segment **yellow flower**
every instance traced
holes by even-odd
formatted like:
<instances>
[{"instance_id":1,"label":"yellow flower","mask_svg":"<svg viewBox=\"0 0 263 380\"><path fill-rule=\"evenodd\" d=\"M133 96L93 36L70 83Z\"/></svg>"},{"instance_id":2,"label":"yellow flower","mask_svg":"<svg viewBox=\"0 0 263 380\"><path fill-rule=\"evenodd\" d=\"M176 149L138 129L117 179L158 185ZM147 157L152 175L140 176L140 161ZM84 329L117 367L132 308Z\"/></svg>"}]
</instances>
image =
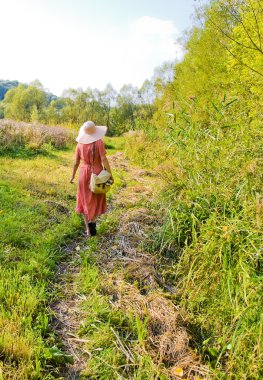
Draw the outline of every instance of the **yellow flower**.
<instances>
[{"instance_id":1,"label":"yellow flower","mask_svg":"<svg viewBox=\"0 0 263 380\"><path fill-rule=\"evenodd\" d=\"M184 373L182 368L178 367L174 367L176 368L172 368L171 371L172 375L179 377L183 377Z\"/></svg>"}]
</instances>

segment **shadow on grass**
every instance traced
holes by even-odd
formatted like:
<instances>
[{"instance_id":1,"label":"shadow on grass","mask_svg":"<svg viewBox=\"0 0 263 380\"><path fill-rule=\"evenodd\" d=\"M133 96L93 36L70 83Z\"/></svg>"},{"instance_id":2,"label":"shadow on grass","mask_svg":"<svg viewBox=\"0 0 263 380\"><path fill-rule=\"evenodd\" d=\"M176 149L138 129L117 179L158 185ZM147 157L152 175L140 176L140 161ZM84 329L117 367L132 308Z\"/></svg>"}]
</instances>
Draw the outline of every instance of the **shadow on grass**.
<instances>
[{"instance_id":1,"label":"shadow on grass","mask_svg":"<svg viewBox=\"0 0 263 380\"><path fill-rule=\"evenodd\" d=\"M43 157L47 157L52 159L59 160L60 158L57 154L58 152L65 151L65 152L70 150L72 148L68 148L49 150L40 149L38 150L31 150L27 148L23 147L18 147L20 148L6 149L0 149L0 157L16 158L28 160L33 159L40 156Z\"/></svg>"},{"instance_id":2,"label":"shadow on grass","mask_svg":"<svg viewBox=\"0 0 263 380\"><path fill-rule=\"evenodd\" d=\"M108 149L116 149L115 146L109 143L105 143L105 148Z\"/></svg>"}]
</instances>

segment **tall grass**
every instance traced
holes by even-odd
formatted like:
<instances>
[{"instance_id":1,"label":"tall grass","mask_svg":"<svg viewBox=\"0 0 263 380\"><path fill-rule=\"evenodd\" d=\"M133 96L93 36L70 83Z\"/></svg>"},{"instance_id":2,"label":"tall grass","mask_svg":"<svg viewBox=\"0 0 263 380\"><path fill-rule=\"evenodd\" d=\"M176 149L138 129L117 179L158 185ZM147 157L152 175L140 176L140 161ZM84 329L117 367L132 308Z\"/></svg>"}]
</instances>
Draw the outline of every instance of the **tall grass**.
<instances>
[{"instance_id":1,"label":"tall grass","mask_svg":"<svg viewBox=\"0 0 263 380\"><path fill-rule=\"evenodd\" d=\"M154 168L162 184L156 198L156 206L159 210L162 225L158 233L154 232L151 250L158 253L169 261L165 271L167 279L176 289L178 301L196 326L200 335L200 350L208 360L219 378L234 379L260 379L262 374L262 303L261 298L262 290L262 179L261 132L259 127L235 125L226 127L215 121L207 128L194 124L189 116L187 124L167 123L159 133L158 139L154 139L154 133L147 134L140 132L127 138L127 154L136 162L148 167Z\"/></svg>"},{"instance_id":2,"label":"tall grass","mask_svg":"<svg viewBox=\"0 0 263 380\"><path fill-rule=\"evenodd\" d=\"M46 150L49 148L64 148L68 145L73 142L73 133L68 129L57 126L46 126L39 123L33 124L32 123L18 122L7 119L2 119L0 122L0 152L20 149L25 148L32 151Z\"/></svg>"}]
</instances>

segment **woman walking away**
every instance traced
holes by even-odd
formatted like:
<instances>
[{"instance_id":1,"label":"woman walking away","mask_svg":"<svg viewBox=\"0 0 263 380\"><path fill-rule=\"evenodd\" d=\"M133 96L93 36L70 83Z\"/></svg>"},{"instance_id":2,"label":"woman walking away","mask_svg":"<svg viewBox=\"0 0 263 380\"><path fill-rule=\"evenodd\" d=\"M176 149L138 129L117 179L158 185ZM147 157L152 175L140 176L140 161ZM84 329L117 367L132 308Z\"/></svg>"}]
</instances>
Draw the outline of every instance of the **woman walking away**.
<instances>
[{"instance_id":1,"label":"woman walking away","mask_svg":"<svg viewBox=\"0 0 263 380\"><path fill-rule=\"evenodd\" d=\"M77 170L81 161L78 184L76 212L83 214L86 227L87 236L96 236L96 217L106 212L106 194L94 194L89 187L92 170L96 174L100 173L104 166L107 171L111 174L111 179L113 184L113 179L110 166L106 156L105 146L101 138L106 134L107 128L106 126L97 126L91 121L86 121L80 129L76 140L78 143L76 148L75 159L72 176L69 183L73 183Z\"/></svg>"}]
</instances>

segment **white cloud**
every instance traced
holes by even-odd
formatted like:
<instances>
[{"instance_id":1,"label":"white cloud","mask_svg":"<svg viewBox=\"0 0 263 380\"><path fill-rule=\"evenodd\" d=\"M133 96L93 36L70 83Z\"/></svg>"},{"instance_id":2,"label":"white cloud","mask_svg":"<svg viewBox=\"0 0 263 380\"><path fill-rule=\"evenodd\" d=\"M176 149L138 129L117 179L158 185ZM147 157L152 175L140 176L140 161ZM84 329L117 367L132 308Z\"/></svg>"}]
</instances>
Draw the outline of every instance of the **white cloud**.
<instances>
[{"instance_id":1,"label":"white cloud","mask_svg":"<svg viewBox=\"0 0 263 380\"><path fill-rule=\"evenodd\" d=\"M1 20L0 29L1 36L5 36L1 41L1 49L3 53L0 62L0 79L16 79L20 81L29 82L37 78L48 88L53 92L60 95L63 89L70 87L94 87L103 88L110 81L117 90L125 83L130 83L140 86L146 78L150 78L156 66L160 65L163 61L172 60L182 55L182 50L175 42L178 35L178 31L172 21L145 16L132 21L125 27L106 25L101 25L96 21L87 23L87 25L79 24L73 19L67 19L60 15L37 7L37 3L32 0L26 0L22 2L17 0L5 1L0 1L0 11L3 16Z\"/></svg>"},{"instance_id":2,"label":"white cloud","mask_svg":"<svg viewBox=\"0 0 263 380\"><path fill-rule=\"evenodd\" d=\"M126 62L129 66L132 72L132 76L137 81L142 81L151 75L155 67L161 64L162 62L170 60L175 60L175 58L180 58L182 54L182 48L176 43L176 39L178 36L178 31L172 21L161 20L153 17L144 16L136 20L129 25L129 31L128 38L129 48L126 52Z\"/></svg>"}]
</instances>

